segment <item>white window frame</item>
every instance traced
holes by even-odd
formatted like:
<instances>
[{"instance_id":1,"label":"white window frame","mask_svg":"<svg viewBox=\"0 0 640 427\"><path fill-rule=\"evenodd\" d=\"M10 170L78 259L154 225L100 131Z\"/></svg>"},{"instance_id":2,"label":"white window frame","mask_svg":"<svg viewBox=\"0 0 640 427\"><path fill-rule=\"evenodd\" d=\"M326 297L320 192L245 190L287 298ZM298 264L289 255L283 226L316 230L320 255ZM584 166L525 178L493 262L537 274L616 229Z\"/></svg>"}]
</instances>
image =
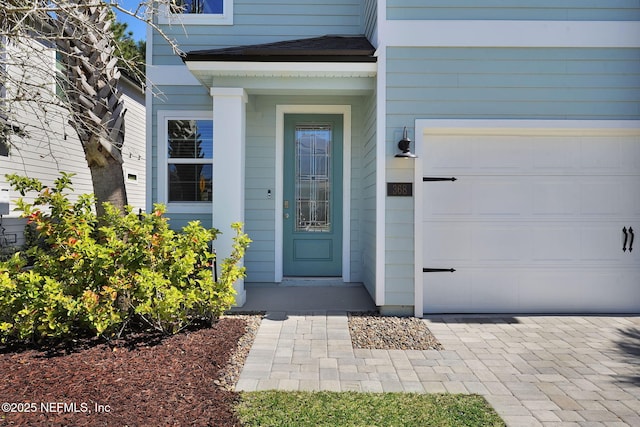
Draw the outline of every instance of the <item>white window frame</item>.
<instances>
[{"instance_id":1,"label":"white window frame","mask_svg":"<svg viewBox=\"0 0 640 427\"><path fill-rule=\"evenodd\" d=\"M177 13L170 13L166 5L161 5L158 15L158 24L165 24L192 25L233 25L233 0L223 0L223 14L205 14Z\"/></svg>"},{"instance_id":2,"label":"white window frame","mask_svg":"<svg viewBox=\"0 0 640 427\"><path fill-rule=\"evenodd\" d=\"M157 112L157 119L158 137L157 146L158 152L157 156L158 160L157 169L158 177L157 198L157 202L167 205L167 211L171 213L195 213L200 214L207 213L211 213L212 209L213 199L205 202L169 202L168 169L169 160L168 155L168 120L209 120L213 121L212 111L198 110L183 111L165 110ZM198 160L198 163L210 163L213 169L213 158L203 162ZM215 141L213 141L213 149L215 157Z\"/></svg>"}]
</instances>

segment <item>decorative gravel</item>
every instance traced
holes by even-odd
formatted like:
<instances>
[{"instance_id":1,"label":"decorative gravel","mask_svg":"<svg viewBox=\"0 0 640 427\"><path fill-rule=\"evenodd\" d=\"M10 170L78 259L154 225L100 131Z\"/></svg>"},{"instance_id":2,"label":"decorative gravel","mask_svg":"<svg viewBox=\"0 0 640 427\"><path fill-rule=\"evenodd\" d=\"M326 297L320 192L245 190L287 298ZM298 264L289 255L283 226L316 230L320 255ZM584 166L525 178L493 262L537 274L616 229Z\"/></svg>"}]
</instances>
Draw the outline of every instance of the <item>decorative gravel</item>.
<instances>
[{"instance_id":1,"label":"decorative gravel","mask_svg":"<svg viewBox=\"0 0 640 427\"><path fill-rule=\"evenodd\" d=\"M224 368L220 371L218 379L214 380L214 384L226 390L233 391L241 373L244 364L259 329L263 315L259 314L240 314L225 316L227 317L244 320L246 322L245 333L239 340L235 351L231 356Z\"/></svg>"},{"instance_id":2,"label":"decorative gravel","mask_svg":"<svg viewBox=\"0 0 640 427\"><path fill-rule=\"evenodd\" d=\"M419 319L411 317L402 317L382 316L376 313L350 313L348 320L353 348L362 349L405 350L442 350L443 348L424 323Z\"/></svg>"}]
</instances>

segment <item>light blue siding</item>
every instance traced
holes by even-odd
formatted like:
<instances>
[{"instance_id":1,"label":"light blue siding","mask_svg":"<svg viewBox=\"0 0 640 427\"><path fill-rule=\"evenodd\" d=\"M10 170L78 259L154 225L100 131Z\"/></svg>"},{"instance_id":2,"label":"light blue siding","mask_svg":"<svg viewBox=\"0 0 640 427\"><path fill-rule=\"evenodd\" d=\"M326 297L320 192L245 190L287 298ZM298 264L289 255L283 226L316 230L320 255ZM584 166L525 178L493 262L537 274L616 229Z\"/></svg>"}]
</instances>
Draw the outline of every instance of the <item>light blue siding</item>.
<instances>
[{"instance_id":1,"label":"light blue siding","mask_svg":"<svg viewBox=\"0 0 640 427\"><path fill-rule=\"evenodd\" d=\"M361 214L360 238L362 247L362 281L372 297L375 298L376 276L376 267L377 263L376 256L376 178L377 174L376 147L376 116L377 110L376 101L377 97L373 94L365 103L363 134L363 145L361 151L361 188L360 192Z\"/></svg>"},{"instance_id":2,"label":"light blue siding","mask_svg":"<svg viewBox=\"0 0 640 427\"><path fill-rule=\"evenodd\" d=\"M363 33L361 0L281 0L277 2L269 2L257 0L234 0L234 22L232 26L200 25L162 25L163 29L170 38L175 39L183 51L219 48L240 45L254 44L320 36L330 34L353 35ZM154 46L153 63L157 65L178 64L182 62L175 56L160 35L156 34L153 39ZM184 34L188 31L188 37Z\"/></svg>"},{"instance_id":3,"label":"light blue siding","mask_svg":"<svg viewBox=\"0 0 640 427\"><path fill-rule=\"evenodd\" d=\"M374 42L374 35L377 30L377 0L362 0L362 15L363 27L361 32L371 41Z\"/></svg>"},{"instance_id":4,"label":"light blue siding","mask_svg":"<svg viewBox=\"0 0 640 427\"><path fill-rule=\"evenodd\" d=\"M640 20L640 1L635 0L479 0L387 0L387 18L393 20L543 20L615 21Z\"/></svg>"},{"instance_id":5,"label":"light blue siding","mask_svg":"<svg viewBox=\"0 0 640 427\"><path fill-rule=\"evenodd\" d=\"M404 125L408 128L410 138L414 141L413 128L417 118L466 119L517 119L640 120L640 49L567 49L536 48L524 49L500 48L387 48L387 119L386 124L387 182L413 180L413 162L394 158ZM413 280L413 251L406 248L414 248L413 217L414 207L411 199L387 198L386 243L386 304L413 305L413 290L409 285Z\"/></svg>"},{"instance_id":6,"label":"light blue siding","mask_svg":"<svg viewBox=\"0 0 640 427\"><path fill-rule=\"evenodd\" d=\"M387 73L388 83L387 109L389 127L411 125L415 118L468 118L611 119L636 119L640 117L640 49L562 49L539 48L524 49L482 48L389 48Z\"/></svg>"},{"instance_id":7,"label":"light blue siding","mask_svg":"<svg viewBox=\"0 0 640 427\"><path fill-rule=\"evenodd\" d=\"M413 257L414 237L413 214L414 207L413 198L405 197L386 197L386 203L385 272L385 305L403 306L401 305L413 305L414 285L414 261ZM413 161L405 159L394 159L388 164L387 177L387 182L411 182L413 178ZM393 173L388 169L394 169Z\"/></svg>"},{"instance_id":8,"label":"light blue siding","mask_svg":"<svg viewBox=\"0 0 640 427\"><path fill-rule=\"evenodd\" d=\"M275 209L276 175L275 166L276 106L301 104L314 105L330 104L335 105L351 105L352 110L351 209L350 213L351 221L351 269L353 281L362 281L363 274L362 263L363 255L362 226L360 219L362 215L363 191L362 175L364 142L364 118L366 106L364 97L329 96L286 96L250 95L247 107L245 196L245 218L246 232L253 241L245 256L245 265L247 269L246 282L273 282L275 275ZM268 189L273 195L268 199Z\"/></svg>"}]
</instances>

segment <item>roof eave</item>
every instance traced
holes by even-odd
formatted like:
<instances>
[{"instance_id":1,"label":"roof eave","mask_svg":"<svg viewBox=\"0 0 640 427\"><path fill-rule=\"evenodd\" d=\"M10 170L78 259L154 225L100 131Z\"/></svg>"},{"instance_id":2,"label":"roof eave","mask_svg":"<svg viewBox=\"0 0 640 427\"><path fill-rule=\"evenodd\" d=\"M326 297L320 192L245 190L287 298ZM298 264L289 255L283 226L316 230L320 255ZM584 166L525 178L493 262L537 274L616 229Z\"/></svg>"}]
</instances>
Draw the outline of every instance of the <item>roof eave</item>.
<instances>
[{"instance_id":1,"label":"roof eave","mask_svg":"<svg viewBox=\"0 0 640 427\"><path fill-rule=\"evenodd\" d=\"M186 61L187 68L195 75L226 76L251 77L273 77L277 76L286 77L374 77L377 73L377 62L371 62L302 62L298 61L286 62L262 61L264 62L246 61Z\"/></svg>"},{"instance_id":2,"label":"roof eave","mask_svg":"<svg viewBox=\"0 0 640 427\"><path fill-rule=\"evenodd\" d=\"M229 62L207 61L192 61L186 63L188 70L206 87L243 87L250 93L296 93L300 94L317 92L326 94L332 91L336 93L360 95L373 92L378 63L372 62L333 63L329 62L318 63L306 62L249 62L241 61Z\"/></svg>"},{"instance_id":3,"label":"roof eave","mask_svg":"<svg viewBox=\"0 0 640 427\"><path fill-rule=\"evenodd\" d=\"M266 55L260 54L248 54L244 55L230 54L218 54L214 55L198 54L188 54L183 59L184 63L193 62L272 62L293 63L297 62L328 63L373 63L377 62L377 58L373 56L359 55L345 55L333 52L335 54L311 55L304 54L296 55L289 54L285 55L278 55L270 54Z\"/></svg>"}]
</instances>

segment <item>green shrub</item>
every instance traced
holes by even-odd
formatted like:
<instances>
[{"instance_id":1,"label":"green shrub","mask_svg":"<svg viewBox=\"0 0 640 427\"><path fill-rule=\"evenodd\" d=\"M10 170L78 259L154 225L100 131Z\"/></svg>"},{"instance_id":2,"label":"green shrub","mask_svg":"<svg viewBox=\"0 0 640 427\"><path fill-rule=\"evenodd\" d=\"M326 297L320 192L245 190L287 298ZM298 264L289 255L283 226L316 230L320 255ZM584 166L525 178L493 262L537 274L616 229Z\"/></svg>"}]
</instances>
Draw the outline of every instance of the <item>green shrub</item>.
<instances>
[{"instance_id":1,"label":"green shrub","mask_svg":"<svg viewBox=\"0 0 640 427\"><path fill-rule=\"evenodd\" d=\"M250 241L238 223L231 226L236 232L232 255L223 261L219 280L215 283L211 269L214 258L210 245L220 232L215 229L205 229L198 221L191 222L179 233L170 229L162 205L155 205L152 213L134 214L129 207L124 215L110 205L105 205L105 214L98 219L92 209L94 198L88 195L81 196L73 204L66 194L71 191L71 175L62 173L52 188L44 187L40 181L11 175L6 178L23 197L29 191L39 192L31 204L19 198L17 205L33 230L35 245L0 264L0 338L21 340L59 337L88 332L107 337L120 333L133 324L145 324L165 333L176 333L196 321L206 320L212 322L234 303L233 283L244 276L244 269L238 265ZM24 270L28 259L33 263L28 272Z\"/></svg>"}]
</instances>

